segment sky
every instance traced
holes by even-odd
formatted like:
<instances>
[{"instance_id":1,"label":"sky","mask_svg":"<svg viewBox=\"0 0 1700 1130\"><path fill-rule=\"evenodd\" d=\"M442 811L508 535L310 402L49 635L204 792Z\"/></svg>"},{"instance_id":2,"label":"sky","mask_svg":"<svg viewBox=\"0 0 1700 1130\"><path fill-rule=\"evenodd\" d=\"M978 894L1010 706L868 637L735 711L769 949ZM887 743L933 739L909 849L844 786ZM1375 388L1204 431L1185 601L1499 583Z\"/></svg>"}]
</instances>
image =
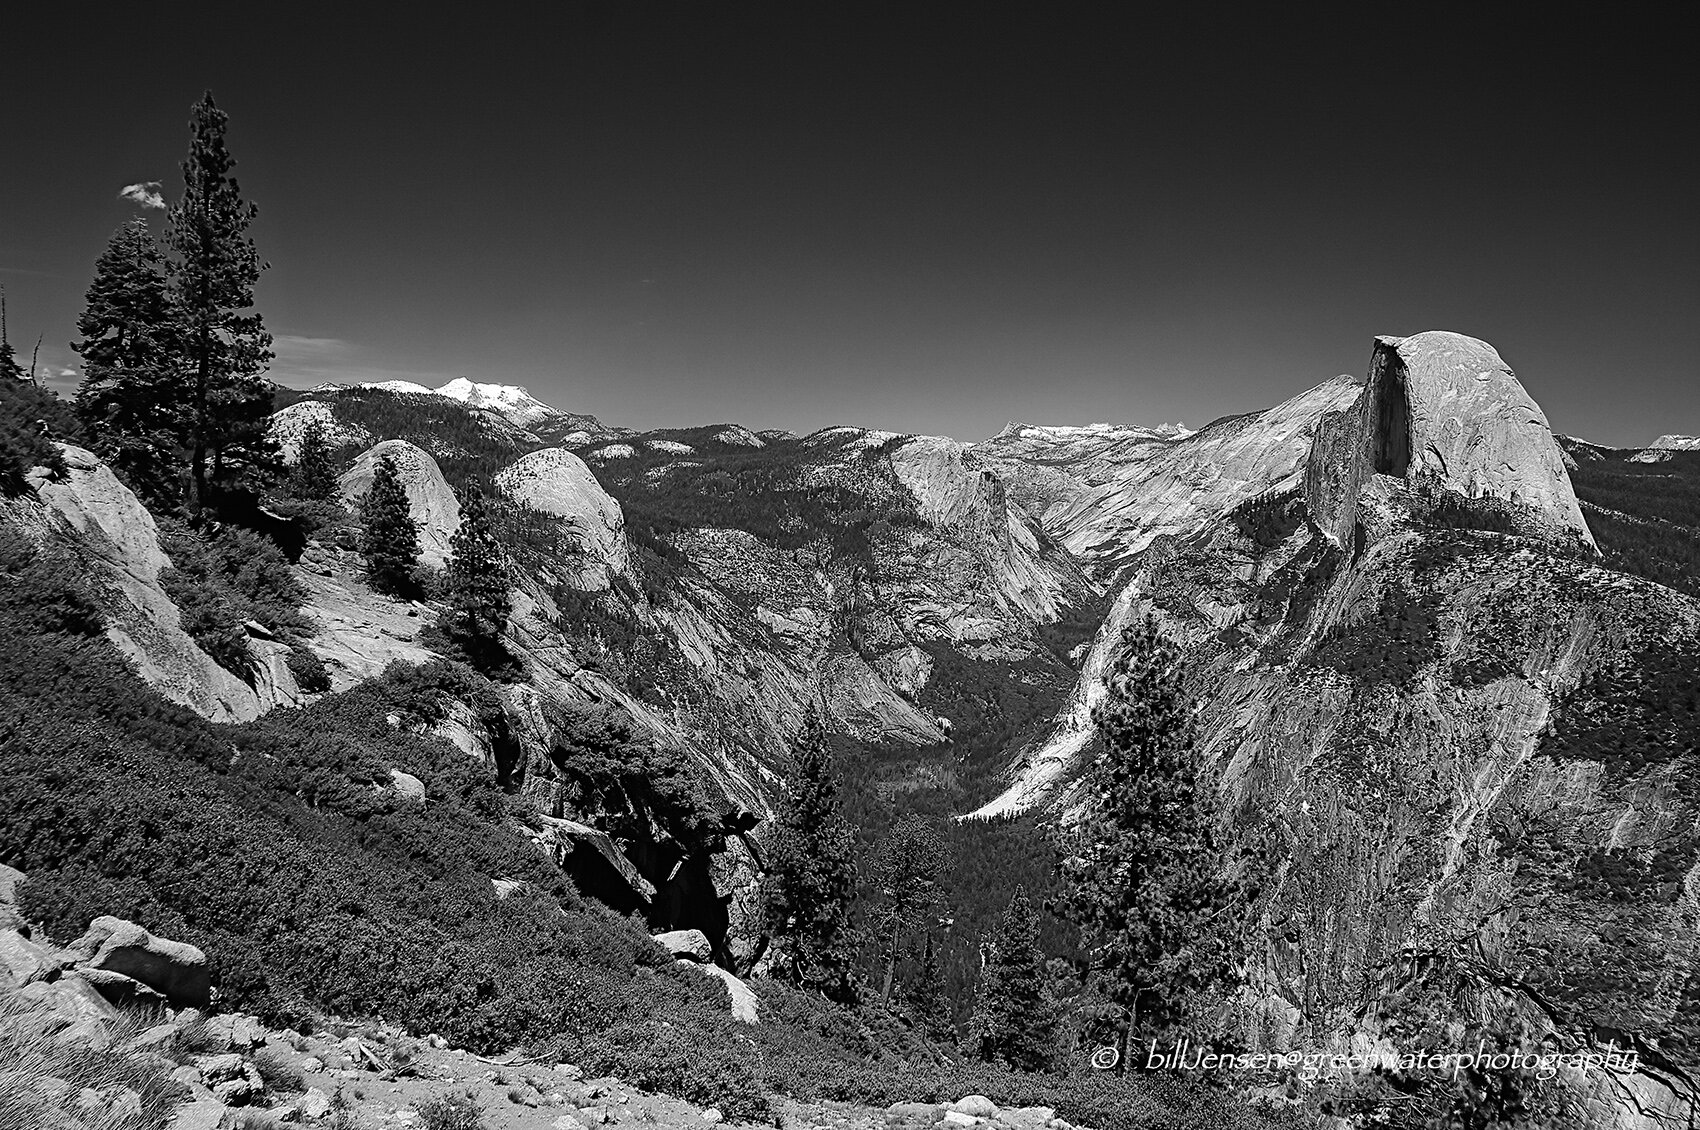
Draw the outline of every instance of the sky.
<instances>
[{"instance_id":1,"label":"sky","mask_svg":"<svg viewBox=\"0 0 1700 1130\"><path fill-rule=\"evenodd\" d=\"M1306 17L1294 6L1188 5L1172 16L1127 18L1145 6L565 2L544 6L405 6L374 16L366 6L133 6L123 16L45 3L7 16L8 59L0 71L0 268L13 346L66 389L76 382L75 325L94 262L115 227L148 207L149 181L169 200L180 191L189 106L208 87L231 117L228 140L244 195L261 209L253 235L269 264L256 303L278 345L273 377L288 385L403 378L436 385L457 376L523 386L554 405L635 429L728 421L805 431L836 423L982 439L1010 422L1202 422L1276 403L1339 373L1363 374L1375 335L1451 329L1494 343L1559 431L1632 447L1669 432L1700 434L1700 383L1689 338L1700 323L1697 90L1678 26L1609 6L1506 6L1521 19L1421 9Z\"/></svg>"}]
</instances>

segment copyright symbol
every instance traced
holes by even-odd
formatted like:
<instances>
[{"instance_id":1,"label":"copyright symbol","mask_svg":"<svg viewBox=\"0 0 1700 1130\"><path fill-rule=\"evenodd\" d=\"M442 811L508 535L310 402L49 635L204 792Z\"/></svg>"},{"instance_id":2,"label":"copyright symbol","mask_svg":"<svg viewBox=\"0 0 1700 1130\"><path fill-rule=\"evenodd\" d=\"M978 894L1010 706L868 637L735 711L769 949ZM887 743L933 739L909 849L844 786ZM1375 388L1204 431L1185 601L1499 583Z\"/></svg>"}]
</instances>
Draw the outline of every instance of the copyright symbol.
<instances>
[{"instance_id":1,"label":"copyright symbol","mask_svg":"<svg viewBox=\"0 0 1700 1130\"><path fill-rule=\"evenodd\" d=\"M1114 1068L1119 1061L1119 1050L1113 1046L1101 1046L1094 1051L1090 1059L1090 1063L1093 1068L1100 1070L1108 1070Z\"/></svg>"}]
</instances>

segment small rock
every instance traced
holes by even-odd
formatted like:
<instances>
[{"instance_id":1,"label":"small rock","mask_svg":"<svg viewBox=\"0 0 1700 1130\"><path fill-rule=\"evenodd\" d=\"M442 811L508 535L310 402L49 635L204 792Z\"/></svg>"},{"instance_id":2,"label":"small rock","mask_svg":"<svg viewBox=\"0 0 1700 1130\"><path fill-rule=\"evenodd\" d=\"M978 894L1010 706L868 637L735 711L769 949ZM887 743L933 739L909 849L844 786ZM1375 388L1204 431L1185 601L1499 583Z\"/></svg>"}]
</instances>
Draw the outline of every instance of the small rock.
<instances>
[{"instance_id":1,"label":"small rock","mask_svg":"<svg viewBox=\"0 0 1700 1130\"><path fill-rule=\"evenodd\" d=\"M301 1112L307 1119L316 1120L326 1117L332 1109L332 1104L329 1096L322 1089L315 1087L309 1087L302 1099L298 1101Z\"/></svg>"},{"instance_id":2,"label":"small rock","mask_svg":"<svg viewBox=\"0 0 1700 1130\"><path fill-rule=\"evenodd\" d=\"M968 1115L979 1118L992 1118L998 1115L999 1109L995 1103L986 1096L976 1094L966 1096L949 1105L949 1111Z\"/></svg>"},{"instance_id":3,"label":"small rock","mask_svg":"<svg viewBox=\"0 0 1700 1130\"><path fill-rule=\"evenodd\" d=\"M246 1064L241 1055L231 1052L221 1054L198 1056L193 1063L206 1083L212 1084L243 1077Z\"/></svg>"},{"instance_id":4,"label":"small rock","mask_svg":"<svg viewBox=\"0 0 1700 1130\"><path fill-rule=\"evenodd\" d=\"M704 1122L711 1124L718 1124L724 1120L724 1116L719 1109L711 1107L704 1110L701 1116Z\"/></svg>"},{"instance_id":5,"label":"small rock","mask_svg":"<svg viewBox=\"0 0 1700 1130\"><path fill-rule=\"evenodd\" d=\"M228 1107L212 1098L203 1098L178 1108L174 1119L170 1124L171 1130L218 1130L228 1113Z\"/></svg>"},{"instance_id":6,"label":"small rock","mask_svg":"<svg viewBox=\"0 0 1700 1130\"><path fill-rule=\"evenodd\" d=\"M984 1123L984 1119L958 1110L946 1110L939 1125L949 1127L972 1127L979 1126Z\"/></svg>"},{"instance_id":7,"label":"small rock","mask_svg":"<svg viewBox=\"0 0 1700 1130\"><path fill-rule=\"evenodd\" d=\"M315 1056L308 1056L300 1064L301 1070L311 1073L322 1071L325 1065L322 1060Z\"/></svg>"},{"instance_id":8,"label":"small rock","mask_svg":"<svg viewBox=\"0 0 1700 1130\"><path fill-rule=\"evenodd\" d=\"M276 1123L290 1123L300 1121L303 1115L300 1107L294 1103L288 1103L273 1107L266 1111L266 1116Z\"/></svg>"}]
</instances>

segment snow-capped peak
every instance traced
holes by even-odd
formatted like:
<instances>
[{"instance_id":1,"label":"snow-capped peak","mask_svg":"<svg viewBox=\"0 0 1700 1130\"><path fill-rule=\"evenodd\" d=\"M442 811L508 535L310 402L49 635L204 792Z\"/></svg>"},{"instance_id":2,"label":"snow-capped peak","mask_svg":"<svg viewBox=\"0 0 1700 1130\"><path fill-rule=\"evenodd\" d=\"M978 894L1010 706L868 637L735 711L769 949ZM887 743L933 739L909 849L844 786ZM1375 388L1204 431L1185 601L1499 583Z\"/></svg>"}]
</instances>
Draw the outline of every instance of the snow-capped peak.
<instances>
[{"instance_id":1,"label":"snow-capped peak","mask_svg":"<svg viewBox=\"0 0 1700 1130\"><path fill-rule=\"evenodd\" d=\"M546 417L559 414L558 410L533 397L525 387L475 382L464 376L451 380L435 390L412 381L398 380L365 383L359 387L416 395L436 395L454 399L475 408L497 411L517 426L524 427Z\"/></svg>"},{"instance_id":2,"label":"snow-capped peak","mask_svg":"<svg viewBox=\"0 0 1700 1130\"><path fill-rule=\"evenodd\" d=\"M461 401L473 407L490 409L500 412L517 425L524 426L547 416L556 414L557 410L534 397L524 387L475 382L462 377L448 382L437 390L437 394Z\"/></svg>"}]
</instances>

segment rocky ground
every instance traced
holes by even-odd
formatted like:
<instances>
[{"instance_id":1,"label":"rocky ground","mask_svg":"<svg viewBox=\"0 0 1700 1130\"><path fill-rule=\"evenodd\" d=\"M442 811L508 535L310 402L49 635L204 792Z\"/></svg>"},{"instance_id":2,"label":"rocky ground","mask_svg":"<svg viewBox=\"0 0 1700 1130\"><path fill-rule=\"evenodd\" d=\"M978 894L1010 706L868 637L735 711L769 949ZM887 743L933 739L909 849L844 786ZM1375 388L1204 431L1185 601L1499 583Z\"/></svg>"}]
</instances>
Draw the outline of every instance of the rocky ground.
<instances>
[{"instance_id":1,"label":"rocky ground","mask_svg":"<svg viewBox=\"0 0 1700 1130\"><path fill-rule=\"evenodd\" d=\"M313 1033L267 1033L240 1017L236 1029L259 1041L242 1051L200 1056L178 1075L192 1086L196 1100L183 1107L173 1125L181 1130L206 1130L239 1124L241 1109L223 1105L214 1094L218 1078L242 1078L251 1064L255 1073L300 1082L300 1092L254 1091L245 1109L280 1124L307 1123L368 1130L429 1126L433 1104L477 1111L488 1130L575 1130L582 1126L623 1125L682 1130L727 1122L719 1110L665 1095L646 1093L611 1077L589 1078L576 1065L482 1058L431 1037L419 1040L372 1026L353 1030L337 1024ZM1046 1107L1003 1111L981 1096L967 1096L953 1104L900 1103L883 1110L847 1104L776 1101L777 1125L789 1130L913 1130L980 1126L990 1130L1063 1130L1068 1126Z\"/></svg>"},{"instance_id":2,"label":"rocky ground","mask_svg":"<svg viewBox=\"0 0 1700 1130\"><path fill-rule=\"evenodd\" d=\"M346 1130L572 1130L584 1126L624 1125L683 1130L727 1122L721 1110L670 1096L645 1092L612 1077L590 1078L575 1064L531 1061L516 1054L492 1059L450 1046L440 1035L414 1036L380 1023L325 1020L308 1031L272 1030L246 1014L216 1011L207 958L198 948L154 935L136 924L112 917L97 918L82 937L60 948L34 932L14 904L21 873L0 865L0 1128L133 1130L165 1124L173 1130L265 1130L293 1126ZM1046 1107L1000 1110L984 1096L966 1096L950 1105L899 1103L886 1110L832 1103L802 1103L776 1096L774 1124L786 1130L921 1130L984 1127L988 1130L1075 1130ZM658 936L657 941L687 959L707 957L707 940L693 930ZM736 978L729 979L729 1005L738 1017L755 1023L754 999Z\"/></svg>"}]
</instances>

